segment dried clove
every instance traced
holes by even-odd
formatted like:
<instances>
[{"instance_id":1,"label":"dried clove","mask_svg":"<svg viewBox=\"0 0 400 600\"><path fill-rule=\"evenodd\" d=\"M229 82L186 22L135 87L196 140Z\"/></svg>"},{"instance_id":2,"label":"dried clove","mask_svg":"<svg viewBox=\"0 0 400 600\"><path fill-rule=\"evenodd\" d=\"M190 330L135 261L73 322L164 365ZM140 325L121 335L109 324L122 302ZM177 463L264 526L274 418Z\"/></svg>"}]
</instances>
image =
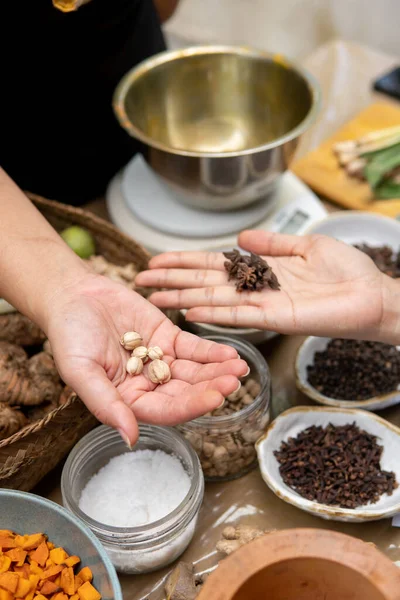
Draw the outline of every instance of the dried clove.
<instances>
[{"instance_id":1,"label":"dried clove","mask_svg":"<svg viewBox=\"0 0 400 600\"><path fill-rule=\"evenodd\" d=\"M307 367L307 380L318 391L327 397L345 400L364 400L395 391L400 383L400 353L395 346L376 342L336 339L330 341L324 351L316 352L312 364Z\"/></svg>"},{"instance_id":2,"label":"dried clove","mask_svg":"<svg viewBox=\"0 0 400 600\"><path fill-rule=\"evenodd\" d=\"M400 249L396 254L390 246L381 246L373 247L364 243L354 245L354 247L368 255L373 261L380 271L393 278L400 278Z\"/></svg>"},{"instance_id":3,"label":"dried clove","mask_svg":"<svg viewBox=\"0 0 400 600\"><path fill-rule=\"evenodd\" d=\"M353 423L342 426L335 426L331 424L324 428L320 426L312 426L302 431L294 438L290 438L281 444L280 450L273 452L280 465L279 469L283 482L304 498L324 504L353 509L359 506L377 502L384 493L391 495L398 486L394 473L381 470L380 461L383 449L377 442L377 437L362 430Z\"/></svg>"},{"instance_id":4,"label":"dried clove","mask_svg":"<svg viewBox=\"0 0 400 600\"><path fill-rule=\"evenodd\" d=\"M273 290L280 290L280 285L278 279L266 261L261 257L252 253L249 255L241 254L236 248L232 251L223 253L226 259L224 266L227 272L229 281L234 280L236 283L236 289L238 292L245 291L261 291L262 289L269 288Z\"/></svg>"}]
</instances>

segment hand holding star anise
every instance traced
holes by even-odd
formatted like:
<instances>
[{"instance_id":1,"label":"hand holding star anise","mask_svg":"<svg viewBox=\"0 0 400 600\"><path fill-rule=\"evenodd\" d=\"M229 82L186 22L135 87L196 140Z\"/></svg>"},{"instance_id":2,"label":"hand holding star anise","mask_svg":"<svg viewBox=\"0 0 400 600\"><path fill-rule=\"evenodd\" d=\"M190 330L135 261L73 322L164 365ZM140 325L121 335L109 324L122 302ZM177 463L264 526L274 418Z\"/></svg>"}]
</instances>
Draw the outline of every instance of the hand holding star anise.
<instances>
[{"instance_id":1,"label":"hand holding star anise","mask_svg":"<svg viewBox=\"0 0 400 600\"><path fill-rule=\"evenodd\" d=\"M224 253L225 258L229 259L223 264L228 274L228 280L236 280L236 288L238 292L245 291L259 291L265 288L276 290L280 290L280 285L278 280L272 269L264 259L257 255L252 253L249 255L242 254L236 249L232 251Z\"/></svg>"}]
</instances>

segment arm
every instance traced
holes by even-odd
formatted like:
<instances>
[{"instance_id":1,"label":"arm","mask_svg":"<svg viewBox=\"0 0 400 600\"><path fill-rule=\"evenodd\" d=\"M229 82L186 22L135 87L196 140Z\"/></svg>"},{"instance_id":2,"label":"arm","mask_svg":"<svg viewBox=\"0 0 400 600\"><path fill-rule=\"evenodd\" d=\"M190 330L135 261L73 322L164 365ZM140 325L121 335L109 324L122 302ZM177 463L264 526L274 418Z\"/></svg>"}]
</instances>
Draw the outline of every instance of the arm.
<instances>
[{"instance_id":1,"label":"arm","mask_svg":"<svg viewBox=\"0 0 400 600\"><path fill-rule=\"evenodd\" d=\"M47 335L61 377L80 397L100 421L116 428L130 445L138 436L137 420L160 425L174 425L197 417L215 408L238 387L238 379L246 373L247 367L232 347L222 346L181 331L160 311L138 294L106 278L89 273L84 262L73 253L22 192L4 172L0 170L0 295L39 325ZM146 364L142 374L134 377L126 374L126 365L129 354L121 346L119 340L124 333L133 330L139 332L146 347L160 346L164 353L164 360L170 365L172 378L168 383L156 385L148 379Z\"/></svg>"},{"instance_id":2,"label":"arm","mask_svg":"<svg viewBox=\"0 0 400 600\"><path fill-rule=\"evenodd\" d=\"M88 273L85 265L65 243L7 174L0 167L0 205L1 209L0 226L0 294L21 312L39 325L46 332L46 315L52 295L55 291L76 283Z\"/></svg>"},{"instance_id":3,"label":"arm","mask_svg":"<svg viewBox=\"0 0 400 600\"><path fill-rule=\"evenodd\" d=\"M261 328L281 333L364 339L400 345L400 281L392 279L380 272L369 257L352 247L327 237L319 236L306 236L302 237L281 235L260 231L242 232L239 238L239 245L244 249L264 256L275 272L281 284L281 291L236 292L233 282L229 282L224 267L224 257L217 253L169 253L153 258L150 263L151 270L137 275L137 285L171 289L153 294L150 299L156 306L164 308L187 308L187 320L233 326Z\"/></svg>"}]
</instances>

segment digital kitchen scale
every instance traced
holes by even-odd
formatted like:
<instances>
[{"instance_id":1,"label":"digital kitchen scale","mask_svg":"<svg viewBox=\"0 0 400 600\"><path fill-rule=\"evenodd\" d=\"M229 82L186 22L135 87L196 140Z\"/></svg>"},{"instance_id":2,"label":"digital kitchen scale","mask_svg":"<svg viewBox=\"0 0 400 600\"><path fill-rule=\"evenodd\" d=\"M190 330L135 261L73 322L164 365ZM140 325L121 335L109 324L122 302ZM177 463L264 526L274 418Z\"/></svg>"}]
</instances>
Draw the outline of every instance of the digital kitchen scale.
<instances>
[{"instance_id":1,"label":"digital kitchen scale","mask_svg":"<svg viewBox=\"0 0 400 600\"><path fill-rule=\"evenodd\" d=\"M176 199L172 190L160 180L147 164L141 155L137 155L130 162L110 183L106 195L107 207L113 223L121 230L132 237L154 255L165 251L202 250L216 251L236 246L238 234L241 230L251 228L291 234L302 234L314 223L326 217L327 212L315 194L293 174L289 171L284 174L274 192L245 208L229 212L216 212L199 210L183 204Z\"/></svg>"}]
</instances>

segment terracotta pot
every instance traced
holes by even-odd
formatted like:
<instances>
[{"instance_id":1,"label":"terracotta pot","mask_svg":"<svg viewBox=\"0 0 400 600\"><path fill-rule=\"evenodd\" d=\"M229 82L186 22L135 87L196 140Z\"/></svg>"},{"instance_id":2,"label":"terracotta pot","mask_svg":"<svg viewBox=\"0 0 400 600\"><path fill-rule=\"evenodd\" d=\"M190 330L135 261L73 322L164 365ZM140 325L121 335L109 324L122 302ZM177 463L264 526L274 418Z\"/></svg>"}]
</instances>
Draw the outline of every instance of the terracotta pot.
<instances>
[{"instance_id":1,"label":"terracotta pot","mask_svg":"<svg viewBox=\"0 0 400 600\"><path fill-rule=\"evenodd\" d=\"M275 532L259 538L244 546L222 561L217 569L207 580L197 600L396 600L400 600L400 570L376 548L357 539L337 532L313 529L294 529Z\"/></svg>"}]
</instances>

